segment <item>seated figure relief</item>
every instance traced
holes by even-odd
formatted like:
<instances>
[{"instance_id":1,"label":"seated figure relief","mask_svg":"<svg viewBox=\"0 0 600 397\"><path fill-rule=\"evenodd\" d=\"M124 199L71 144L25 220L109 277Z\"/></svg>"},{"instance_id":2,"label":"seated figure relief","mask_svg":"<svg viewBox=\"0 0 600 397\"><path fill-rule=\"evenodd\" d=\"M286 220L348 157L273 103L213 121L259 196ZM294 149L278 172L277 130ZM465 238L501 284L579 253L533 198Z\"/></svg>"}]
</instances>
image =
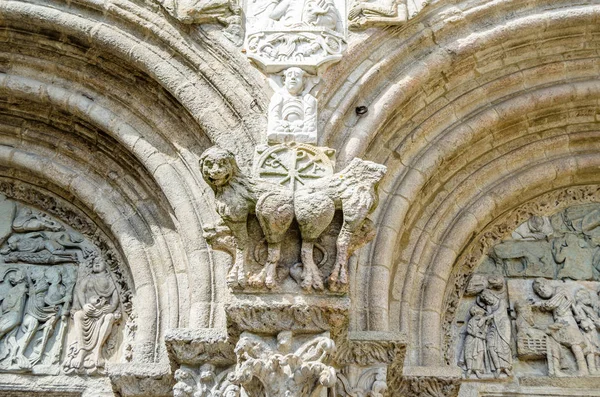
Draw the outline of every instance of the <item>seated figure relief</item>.
<instances>
[{"instance_id":1,"label":"seated figure relief","mask_svg":"<svg viewBox=\"0 0 600 397\"><path fill-rule=\"evenodd\" d=\"M92 272L77 285L75 290L73 307L71 313L73 318L76 337L74 342L69 347L68 356L63 364L66 372L96 370L104 368L105 360L102 353L102 349L111 332L113 325L119 321L122 315L119 298L115 283L108 272L104 260L96 256L92 261Z\"/></svg>"},{"instance_id":2,"label":"seated figure relief","mask_svg":"<svg viewBox=\"0 0 600 397\"><path fill-rule=\"evenodd\" d=\"M294 141L313 144L317 144L317 100L308 91L306 82L308 75L300 68L296 67L292 67L285 70L282 77L283 85L280 90L273 95L269 104L267 137L269 144Z\"/></svg>"}]
</instances>

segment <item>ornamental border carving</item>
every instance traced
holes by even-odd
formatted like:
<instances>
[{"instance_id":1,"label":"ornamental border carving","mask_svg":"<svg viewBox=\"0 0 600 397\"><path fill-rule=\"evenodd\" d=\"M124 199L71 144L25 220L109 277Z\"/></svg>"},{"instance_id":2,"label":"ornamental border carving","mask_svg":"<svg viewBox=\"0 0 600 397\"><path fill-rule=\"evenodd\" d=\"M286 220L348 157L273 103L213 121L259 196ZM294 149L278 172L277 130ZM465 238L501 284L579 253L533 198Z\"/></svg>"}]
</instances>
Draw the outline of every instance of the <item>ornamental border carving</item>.
<instances>
[{"instance_id":1,"label":"ornamental border carving","mask_svg":"<svg viewBox=\"0 0 600 397\"><path fill-rule=\"evenodd\" d=\"M455 320L455 314L468 282L469 277L492 247L498 243L520 225L534 215L541 216L550 215L575 204L600 203L600 185L593 184L591 185L573 186L545 193L519 206L496 219L478 234L477 238L468 246L463 251L456 262L451 275L447 284L452 287L446 289L446 294L443 305L442 330L443 336L442 349L446 363L450 364L452 360L452 325Z\"/></svg>"}]
</instances>

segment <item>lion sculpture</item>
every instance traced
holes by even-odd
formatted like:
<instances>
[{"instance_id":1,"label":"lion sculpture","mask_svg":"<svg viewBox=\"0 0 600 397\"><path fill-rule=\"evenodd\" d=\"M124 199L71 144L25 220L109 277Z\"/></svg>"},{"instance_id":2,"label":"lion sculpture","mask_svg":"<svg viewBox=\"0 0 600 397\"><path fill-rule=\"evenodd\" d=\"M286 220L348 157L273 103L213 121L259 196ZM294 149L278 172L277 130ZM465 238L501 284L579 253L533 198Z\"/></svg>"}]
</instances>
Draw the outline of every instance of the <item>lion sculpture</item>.
<instances>
[{"instance_id":1,"label":"lion sculpture","mask_svg":"<svg viewBox=\"0 0 600 397\"><path fill-rule=\"evenodd\" d=\"M324 290L323 277L313 258L314 243L332 222L336 209L342 209L343 223L336 243L337 253L335 264L329 279L329 288L334 291L343 288L348 284L347 262L353 251L373 237L373 224L366 216L377 207L377 186L385 174L386 167L369 161L355 159L343 170L312 185L293 192L279 185L244 175L238 166L234 156L231 152L217 147L211 147L200 156L200 168L203 178L215 193L216 210L231 234L225 233L223 227L205 227L205 236L214 248L222 249L226 244L231 249L224 249L233 256L233 264L227 275L227 283L233 287L243 287L248 283L254 287L265 286L270 289L276 286L276 271L281 255L281 244L287 231L295 218L299 227L302 241L301 248L301 259L303 267L301 278L301 287L307 290ZM256 215L268 245L267 259L264 268L257 274L246 280L245 261L249 243L247 225L248 217L252 212Z\"/></svg>"}]
</instances>

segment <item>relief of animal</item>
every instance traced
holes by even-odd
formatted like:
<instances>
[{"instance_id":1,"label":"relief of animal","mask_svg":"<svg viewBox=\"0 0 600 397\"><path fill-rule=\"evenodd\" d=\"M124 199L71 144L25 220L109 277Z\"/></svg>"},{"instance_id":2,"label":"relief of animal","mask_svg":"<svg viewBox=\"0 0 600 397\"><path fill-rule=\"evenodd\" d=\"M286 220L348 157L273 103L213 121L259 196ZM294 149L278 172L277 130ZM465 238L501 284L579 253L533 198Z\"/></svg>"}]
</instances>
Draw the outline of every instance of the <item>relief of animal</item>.
<instances>
[{"instance_id":1,"label":"relief of animal","mask_svg":"<svg viewBox=\"0 0 600 397\"><path fill-rule=\"evenodd\" d=\"M355 237L372 238L372 224L366 217L377 205L377 186L385 173L387 167L368 161L355 159L342 171L321 180L317 184L293 192L275 184L256 178L248 177L242 173L232 153L217 147L210 147L200 157L200 169L204 179L214 192L217 212L231 232L234 247L230 251L233 257L233 264L227 276L228 285L244 287L247 282L254 287L265 286L270 289L276 286L276 270L281 254L281 243L293 220L297 221L302 239L301 256L303 267L301 287L305 289L324 290L323 277L313 258L314 243L331 223L337 208L343 212L343 223L336 243L337 251L336 261L329 279L329 285L332 290L343 288L348 283L347 263L352 251L365 242ZM263 270L246 281L245 259L249 246L247 226L248 215L256 214L268 245L267 259Z\"/></svg>"}]
</instances>

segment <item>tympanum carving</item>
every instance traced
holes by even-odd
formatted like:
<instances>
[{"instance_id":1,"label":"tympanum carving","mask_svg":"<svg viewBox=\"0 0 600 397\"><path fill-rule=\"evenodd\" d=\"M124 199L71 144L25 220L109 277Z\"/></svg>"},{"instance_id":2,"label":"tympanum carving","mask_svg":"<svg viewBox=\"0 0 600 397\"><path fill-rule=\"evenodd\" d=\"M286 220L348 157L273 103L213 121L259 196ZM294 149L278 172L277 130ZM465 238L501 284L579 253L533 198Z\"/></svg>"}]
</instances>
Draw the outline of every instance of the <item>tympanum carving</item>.
<instances>
[{"instance_id":1,"label":"tympanum carving","mask_svg":"<svg viewBox=\"0 0 600 397\"><path fill-rule=\"evenodd\" d=\"M459 308L466 315L457 332L463 337L457 348L458 361L464 368L466 377L486 378L489 365L496 365L492 348L498 349L499 344L490 345L491 314L495 314L496 324L508 323L506 335L507 346L516 346L515 356L517 360L528 365L518 364L516 376L585 377L597 376L600 352L600 318L598 294L600 287L597 264L600 253L600 231L597 220L600 212L600 204L588 203L568 207L554 214L533 216L517 226L510 235L490 248L479 267L466 286L464 298ZM506 303L504 309L489 310L494 296ZM505 290L501 295L494 280L501 280ZM504 329L497 325L496 330Z\"/></svg>"},{"instance_id":2,"label":"tympanum carving","mask_svg":"<svg viewBox=\"0 0 600 397\"><path fill-rule=\"evenodd\" d=\"M71 366L71 353L76 354L80 369L88 374L103 370L107 351L107 342L110 338L112 326L122 314L121 295L105 263L100 250L81 234L65 226L45 213L3 197L0 201L1 218L0 231L0 310L0 371L45 373L54 374L61 370L61 359L66 370ZM76 334L86 345L79 343L80 349L68 343ZM93 351L91 360L83 360Z\"/></svg>"}]
</instances>

